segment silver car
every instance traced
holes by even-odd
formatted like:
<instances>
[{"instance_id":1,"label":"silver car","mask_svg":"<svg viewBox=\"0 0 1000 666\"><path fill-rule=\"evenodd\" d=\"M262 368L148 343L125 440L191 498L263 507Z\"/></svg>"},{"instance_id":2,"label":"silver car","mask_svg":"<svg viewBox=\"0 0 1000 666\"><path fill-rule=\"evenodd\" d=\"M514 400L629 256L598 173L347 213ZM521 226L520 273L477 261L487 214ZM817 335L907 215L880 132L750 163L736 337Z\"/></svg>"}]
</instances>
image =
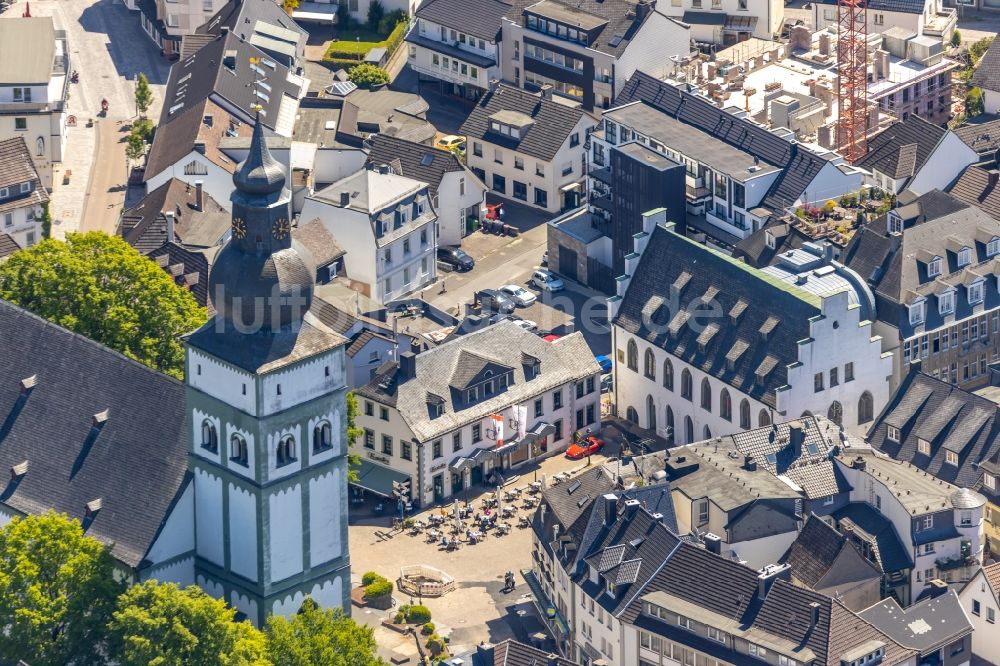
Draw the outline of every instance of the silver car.
<instances>
[{"instance_id":1,"label":"silver car","mask_svg":"<svg viewBox=\"0 0 1000 666\"><path fill-rule=\"evenodd\" d=\"M542 291L556 292L563 289L565 285L562 280L547 270L535 270L528 283Z\"/></svg>"}]
</instances>

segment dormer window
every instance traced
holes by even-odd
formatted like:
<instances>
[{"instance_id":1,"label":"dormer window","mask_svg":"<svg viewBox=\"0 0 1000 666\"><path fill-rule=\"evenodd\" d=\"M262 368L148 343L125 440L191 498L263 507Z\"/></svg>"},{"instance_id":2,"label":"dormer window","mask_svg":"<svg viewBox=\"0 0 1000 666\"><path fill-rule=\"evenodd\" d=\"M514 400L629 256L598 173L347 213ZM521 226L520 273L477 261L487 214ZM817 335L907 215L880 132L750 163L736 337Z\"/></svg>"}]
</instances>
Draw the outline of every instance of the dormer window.
<instances>
[{"instance_id":1,"label":"dormer window","mask_svg":"<svg viewBox=\"0 0 1000 666\"><path fill-rule=\"evenodd\" d=\"M31 190L31 184L30 182L20 183L20 193L22 194L29 193Z\"/></svg>"},{"instance_id":2,"label":"dormer window","mask_svg":"<svg viewBox=\"0 0 1000 666\"><path fill-rule=\"evenodd\" d=\"M944 315L948 314L954 311L954 291L948 291L938 295L938 304L939 314Z\"/></svg>"},{"instance_id":3,"label":"dormer window","mask_svg":"<svg viewBox=\"0 0 1000 666\"><path fill-rule=\"evenodd\" d=\"M429 414L431 419L437 418L443 415L443 405L439 403L429 402L428 405Z\"/></svg>"},{"instance_id":4,"label":"dormer window","mask_svg":"<svg viewBox=\"0 0 1000 666\"><path fill-rule=\"evenodd\" d=\"M969 304L976 304L983 301L983 281L977 281L968 286L968 300Z\"/></svg>"},{"instance_id":5,"label":"dormer window","mask_svg":"<svg viewBox=\"0 0 1000 666\"><path fill-rule=\"evenodd\" d=\"M775 236L769 231L765 231L765 238L766 246L770 249L775 249L776 245Z\"/></svg>"},{"instance_id":6,"label":"dormer window","mask_svg":"<svg viewBox=\"0 0 1000 666\"><path fill-rule=\"evenodd\" d=\"M957 264L959 267L963 267L971 263L971 249L967 247L963 247L958 254Z\"/></svg>"},{"instance_id":7,"label":"dormer window","mask_svg":"<svg viewBox=\"0 0 1000 666\"><path fill-rule=\"evenodd\" d=\"M903 229L903 221L899 214L894 211L890 211L887 215L887 232L890 234L895 234L902 233Z\"/></svg>"},{"instance_id":8,"label":"dormer window","mask_svg":"<svg viewBox=\"0 0 1000 666\"><path fill-rule=\"evenodd\" d=\"M1000 253L1000 238L993 238L987 243L987 247L986 251L988 257L992 257Z\"/></svg>"},{"instance_id":9,"label":"dormer window","mask_svg":"<svg viewBox=\"0 0 1000 666\"><path fill-rule=\"evenodd\" d=\"M923 323L925 318L924 309L925 301L921 300L920 301L913 303L908 306L909 321L910 325L918 325Z\"/></svg>"},{"instance_id":10,"label":"dormer window","mask_svg":"<svg viewBox=\"0 0 1000 666\"><path fill-rule=\"evenodd\" d=\"M927 271L929 277L934 277L940 275L942 270L941 265L941 258L936 256L929 262Z\"/></svg>"}]
</instances>

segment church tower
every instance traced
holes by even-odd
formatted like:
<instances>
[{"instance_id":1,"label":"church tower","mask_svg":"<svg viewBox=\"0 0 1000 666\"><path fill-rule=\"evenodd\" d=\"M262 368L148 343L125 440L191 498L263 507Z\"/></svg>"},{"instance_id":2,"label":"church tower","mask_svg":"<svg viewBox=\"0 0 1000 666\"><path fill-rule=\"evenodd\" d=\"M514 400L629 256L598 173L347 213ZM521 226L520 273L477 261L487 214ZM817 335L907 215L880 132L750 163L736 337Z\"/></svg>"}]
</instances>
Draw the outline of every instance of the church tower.
<instances>
[{"instance_id":1,"label":"church tower","mask_svg":"<svg viewBox=\"0 0 1000 666\"><path fill-rule=\"evenodd\" d=\"M254 128L249 155L233 175L231 240L219 253L210 275L210 292L218 315L186 338L187 407L190 432L189 465L195 491L196 583L212 595L223 598L259 626L270 614L295 614L306 595L325 607L349 608L350 576L347 531L347 472L345 339L325 326L310 313L316 269L306 250L290 237L290 195L284 167L271 156L259 121Z\"/></svg>"}]
</instances>

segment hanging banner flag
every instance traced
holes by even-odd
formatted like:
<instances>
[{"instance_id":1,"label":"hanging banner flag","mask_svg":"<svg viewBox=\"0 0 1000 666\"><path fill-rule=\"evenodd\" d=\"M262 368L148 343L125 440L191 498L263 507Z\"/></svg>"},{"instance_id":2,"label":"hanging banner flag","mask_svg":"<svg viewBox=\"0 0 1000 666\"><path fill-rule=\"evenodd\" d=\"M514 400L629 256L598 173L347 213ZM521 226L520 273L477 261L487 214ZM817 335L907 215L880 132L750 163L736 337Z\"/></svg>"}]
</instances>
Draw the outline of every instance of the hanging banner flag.
<instances>
[{"instance_id":1,"label":"hanging banner flag","mask_svg":"<svg viewBox=\"0 0 1000 666\"><path fill-rule=\"evenodd\" d=\"M514 417L516 421L517 437L518 440L523 440L526 435L527 409L527 405L516 405L513 407Z\"/></svg>"},{"instance_id":2,"label":"hanging banner flag","mask_svg":"<svg viewBox=\"0 0 1000 666\"><path fill-rule=\"evenodd\" d=\"M504 429L504 420L502 415L497 414L493 414L489 417L493 420L493 426L496 436L497 446L498 448L503 446Z\"/></svg>"}]
</instances>

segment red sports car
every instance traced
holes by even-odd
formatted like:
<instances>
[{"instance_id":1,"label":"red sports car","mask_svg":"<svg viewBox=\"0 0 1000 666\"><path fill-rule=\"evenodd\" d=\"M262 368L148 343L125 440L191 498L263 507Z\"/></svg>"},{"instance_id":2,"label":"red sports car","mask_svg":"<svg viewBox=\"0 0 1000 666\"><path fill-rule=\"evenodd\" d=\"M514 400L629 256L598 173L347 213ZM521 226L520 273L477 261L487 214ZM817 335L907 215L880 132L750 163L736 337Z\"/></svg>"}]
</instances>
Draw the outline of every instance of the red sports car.
<instances>
[{"instance_id":1,"label":"red sports car","mask_svg":"<svg viewBox=\"0 0 1000 666\"><path fill-rule=\"evenodd\" d=\"M572 460L580 459L595 454L601 450L605 444L602 440L595 436L590 436L582 439L578 442L570 445L566 451L566 457Z\"/></svg>"}]
</instances>

